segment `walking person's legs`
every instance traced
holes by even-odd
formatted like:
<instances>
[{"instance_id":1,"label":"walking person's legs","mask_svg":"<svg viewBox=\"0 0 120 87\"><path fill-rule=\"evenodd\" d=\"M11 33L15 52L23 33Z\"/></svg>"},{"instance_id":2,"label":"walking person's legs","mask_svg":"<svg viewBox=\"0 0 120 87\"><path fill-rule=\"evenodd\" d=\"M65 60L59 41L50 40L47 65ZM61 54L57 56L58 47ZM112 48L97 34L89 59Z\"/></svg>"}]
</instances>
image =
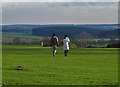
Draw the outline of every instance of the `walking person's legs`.
<instances>
[{"instance_id":1,"label":"walking person's legs","mask_svg":"<svg viewBox=\"0 0 120 87\"><path fill-rule=\"evenodd\" d=\"M68 50L64 50L64 55L67 56L67 53L70 51Z\"/></svg>"},{"instance_id":2,"label":"walking person's legs","mask_svg":"<svg viewBox=\"0 0 120 87\"><path fill-rule=\"evenodd\" d=\"M67 50L64 50L64 55L67 56Z\"/></svg>"},{"instance_id":3,"label":"walking person's legs","mask_svg":"<svg viewBox=\"0 0 120 87\"><path fill-rule=\"evenodd\" d=\"M67 50L66 54L70 51L68 50Z\"/></svg>"},{"instance_id":4,"label":"walking person's legs","mask_svg":"<svg viewBox=\"0 0 120 87\"><path fill-rule=\"evenodd\" d=\"M56 53L56 45L52 45L52 49L53 55L54 57Z\"/></svg>"},{"instance_id":5,"label":"walking person's legs","mask_svg":"<svg viewBox=\"0 0 120 87\"><path fill-rule=\"evenodd\" d=\"M67 50L67 54L69 51L70 50Z\"/></svg>"}]
</instances>

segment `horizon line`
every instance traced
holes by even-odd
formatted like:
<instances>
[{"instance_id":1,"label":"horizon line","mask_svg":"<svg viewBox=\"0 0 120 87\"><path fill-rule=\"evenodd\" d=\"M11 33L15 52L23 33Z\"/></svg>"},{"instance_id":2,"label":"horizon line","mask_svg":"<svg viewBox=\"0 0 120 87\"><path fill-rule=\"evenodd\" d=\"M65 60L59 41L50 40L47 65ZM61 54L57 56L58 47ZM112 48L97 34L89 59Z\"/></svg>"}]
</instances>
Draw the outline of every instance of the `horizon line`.
<instances>
[{"instance_id":1,"label":"horizon line","mask_svg":"<svg viewBox=\"0 0 120 87\"><path fill-rule=\"evenodd\" d=\"M35 23L31 24L33 23L19 23L13 24L15 23L11 24L0 24L3 25L92 25L97 24L101 25L105 24L109 25L110 24L118 24L119 26L120 23L45 23L37 24L39 23L33 24Z\"/></svg>"}]
</instances>

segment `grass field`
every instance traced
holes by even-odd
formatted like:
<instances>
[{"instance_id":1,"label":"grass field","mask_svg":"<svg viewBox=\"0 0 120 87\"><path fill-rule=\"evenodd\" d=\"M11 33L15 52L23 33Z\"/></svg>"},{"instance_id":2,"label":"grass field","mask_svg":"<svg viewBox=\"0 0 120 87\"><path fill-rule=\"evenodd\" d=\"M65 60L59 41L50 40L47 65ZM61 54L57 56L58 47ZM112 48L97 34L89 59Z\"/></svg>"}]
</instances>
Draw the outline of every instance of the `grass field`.
<instances>
[{"instance_id":1,"label":"grass field","mask_svg":"<svg viewBox=\"0 0 120 87\"><path fill-rule=\"evenodd\" d=\"M23 41L27 40L28 42L33 40L34 39L42 40L44 37L36 36L31 35L23 33L19 33L9 32L2 32L2 41L5 42L12 42L14 38L17 38L15 37L22 39L20 40L25 40Z\"/></svg>"},{"instance_id":2,"label":"grass field","mask_svg":"<svg viewBox=\"0 0 120 87\"><path fill-rule=\"evenodd\" d=\"M45 47L33 46L3 46L3 84L6 85L113 85L118 84L118 49L112 48L86 48L75 48L71 49L68 56L66 57L64 57L62 48L58 48L57 51L57 56L52 58L51 49L50 47L43 48ZM22 66L26 69L24 70L14 70L15 67L19 65Z\"/></svg>"}]
</instances>

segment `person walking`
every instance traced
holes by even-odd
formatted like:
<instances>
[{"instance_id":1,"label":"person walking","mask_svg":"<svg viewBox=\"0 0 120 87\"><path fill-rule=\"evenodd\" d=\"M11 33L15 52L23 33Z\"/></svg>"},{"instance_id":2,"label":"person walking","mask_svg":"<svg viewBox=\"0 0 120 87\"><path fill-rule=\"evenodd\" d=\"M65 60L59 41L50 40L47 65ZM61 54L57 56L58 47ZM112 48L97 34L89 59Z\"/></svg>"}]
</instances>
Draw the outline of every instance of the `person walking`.
<instances>
[{"instance_id":1,"label":"person walking","mask_svg":"<svg viewBox=\"0 0 120 87\"><path fill-rule=\"evenodd\" d=\"M56 55L56 51L58 44L59 46L58 38L55 34L54 32L51 38L50 44L52 48L53 57L54 56Z\"/></svg>"},{"instance_id":2,"label":"person walking","mask_svg":"<svg viewBox=\"0 0 120 87\"><path fill-rule=\"evenodd\" d=\"M67 35L65 35L63 41L63 43L64 55L67 56L67 54L69 51L69 46L70 40Z\"/></svg>"}]
</instances>

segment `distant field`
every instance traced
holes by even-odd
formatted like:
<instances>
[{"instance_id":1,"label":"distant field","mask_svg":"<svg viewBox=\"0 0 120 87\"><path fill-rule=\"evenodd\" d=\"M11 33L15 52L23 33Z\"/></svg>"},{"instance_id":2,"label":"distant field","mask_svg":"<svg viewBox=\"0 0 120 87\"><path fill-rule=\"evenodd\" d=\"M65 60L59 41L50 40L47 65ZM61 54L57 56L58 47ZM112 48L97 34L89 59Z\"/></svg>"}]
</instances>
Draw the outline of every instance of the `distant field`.
<instances>
[{"instance_id":1,"label":"distant field","mask_svg":"<svg viewBox=\"0 0 120 87\"><path fill-rule=\"evenodd\" d=\"M44 37L35 36L23 33L19 33L9 32L3 32L2 35L2 41L5 42L12 42L14 38L17 38L15 37L20 38L22 39L20 40L24 40L27 39L27 41L31 41L33 39L37 39L42 40L43 38Z\"/></svg>"},{"instance_id":2,"label":"distant field","mask_svg":"<svg viewBox=\"0 0 120 87\"><path fill-rule=\"evenodd\" d=\"M37 46L3 46L3 84L6 85L113 85L118 84L118 49L112 48L109 49L105 48L94 48L90 49L86 48L74 48L70 50L68 57L64 57L62 48L58 48L56 57L52 57L51 50L50 46L46 48ZM27 70L18 71L13 69L18 65L22 66Z\"/></svg>"}]
</instances>

